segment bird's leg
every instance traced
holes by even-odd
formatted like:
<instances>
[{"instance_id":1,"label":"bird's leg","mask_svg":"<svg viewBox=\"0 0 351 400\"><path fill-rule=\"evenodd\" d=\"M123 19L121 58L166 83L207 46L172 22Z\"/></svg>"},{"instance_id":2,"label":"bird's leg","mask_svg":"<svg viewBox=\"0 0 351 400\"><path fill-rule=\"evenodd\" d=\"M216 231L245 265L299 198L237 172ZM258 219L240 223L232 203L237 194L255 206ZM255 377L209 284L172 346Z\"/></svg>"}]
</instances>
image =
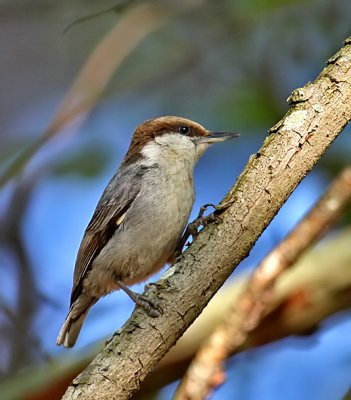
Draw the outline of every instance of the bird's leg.
<instances>
[{"instance_id":1,"label":"bird's leg","mask_svg":"<svg viewBox=\"0 0 351 400\"><path fill-rule=\"evenodd\" d=\"M133 300L136 305L138 305L144 309L148 316L149 316L153 318L160 317L163 313L163 311L161 307L154 301L145 297L145 296L139 294L134 292L125 285L120 281L116 282L120 289L121 289Z\"/></svg>"},{"instance_id":2,"label":"bird's leg","mask_svg":"<svg viewBox=\"0 0 351 400\"><path fill-rule=\"evenodd\" d=\"M172 260L175 260L181 255L184 245L188 245L187 241L191 235L195 239L198 234L198 228L201 226L205 227L207 225L212 222L218 223L222 221L221 217L217 214L222 211L223 211L229 207L234 201L230 201L225 203L224 203L217 206L213 204L209 203L202 206L199 211L198 215L195 220L188 224L180 241L173 256ZM206 216L203 215L209 207L214 207L214 212Z\"/></svg>"}]
</instances>

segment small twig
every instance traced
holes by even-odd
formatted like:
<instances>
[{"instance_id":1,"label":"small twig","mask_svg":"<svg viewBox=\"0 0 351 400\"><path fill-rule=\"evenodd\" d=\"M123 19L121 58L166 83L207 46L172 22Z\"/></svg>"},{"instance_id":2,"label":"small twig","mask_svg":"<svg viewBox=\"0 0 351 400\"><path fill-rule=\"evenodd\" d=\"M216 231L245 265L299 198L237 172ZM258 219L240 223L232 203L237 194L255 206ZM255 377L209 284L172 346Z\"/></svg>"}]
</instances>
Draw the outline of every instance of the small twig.
<instances>
[{"instance_id":1,"label":"small twig","mask_svg":"<svg viewBox=\"0 0 351 400\"><path fill-rule=\"evenodd\" d=\"M256 328L264 316L274 294L274 285L278 276L293 265L303 253L307 249L323 236L338 220L351 201L351 166L343 170L316 205L284 240L270 253L264 258L249 280L247 287L226 316L224 321L220 324L200 349L194 359L177 391L175 399L185 399L198 400L206 398L212 390L221 384L224 379L224 362L245 340L249 332Z\"/></svg>"},{"instance_id":2,"label":"small twig","mask_svg":"<svg viewBox=\"0 0 351 400\"><path fill-rule=\"evenodd\" d=\"M87 21L94 18L104 15L111 12L119 13L122 11L134 1L132 0L124 0L106 9L101 10L95 13L80 17L74 20L65 28L63 32L64 34L68 32L72 27Z\"/></svg>"}]
</instances>

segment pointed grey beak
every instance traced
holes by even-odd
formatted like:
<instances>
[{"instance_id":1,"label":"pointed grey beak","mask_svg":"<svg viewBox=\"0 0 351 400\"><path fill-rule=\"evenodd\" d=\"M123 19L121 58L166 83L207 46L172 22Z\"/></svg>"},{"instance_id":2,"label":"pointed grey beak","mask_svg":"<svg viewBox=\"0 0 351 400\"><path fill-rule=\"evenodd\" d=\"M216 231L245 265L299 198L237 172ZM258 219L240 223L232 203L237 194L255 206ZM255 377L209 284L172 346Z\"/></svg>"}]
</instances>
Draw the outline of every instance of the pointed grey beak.
<instances>
[{"instance_id":1,"label":"pointed grey beak","mask_svg":"<svg viewBox=\"0 0 351 400\"><path fill-rule=\"evenodd\" d=\"M231 132L209 132L209 136L199 138L198 141L200 143L208 143L208 144L220 142L232 139L240 136L240 134Z\"/></svg>"}]
</instances>

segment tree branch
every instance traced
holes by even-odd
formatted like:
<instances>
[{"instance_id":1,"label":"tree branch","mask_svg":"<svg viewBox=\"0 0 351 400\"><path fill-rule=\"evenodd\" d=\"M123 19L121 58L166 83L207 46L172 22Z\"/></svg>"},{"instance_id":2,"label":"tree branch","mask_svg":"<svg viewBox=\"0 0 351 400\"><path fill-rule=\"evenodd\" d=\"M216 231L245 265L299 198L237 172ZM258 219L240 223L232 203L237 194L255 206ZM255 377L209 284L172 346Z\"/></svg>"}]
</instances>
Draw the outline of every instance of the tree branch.
<instances>
[{"instance_id":1,"label":"tree branch","mask_svg":"<svg viewBox=\"0 0 351 400\"><path fill-rule=\"evenodd\" d=\"M293 92L290 98L291 108L281 121L271 129L271 133L258 153L251 157L247 166L224 200L226 202L233 201L232 205L222 213L223 223L209 225L201 231L197 238L181 259L167 271L154 288L148 289L145 295L158 298L165 313L161 318L151 319L140 309L136 309L122 328L115 334L89 366L76 378L62 399L127 399L140 388L140 384L195 319L242 259L246 257L258 238L293 191L351 119L351 37L342 49L330 60L328 65L314 82Z\"/></svg>"},{"instance_id":2,"label":"tree branch","mask_svg":"<svg viewBox=\"0 0 351 400\"><path fill-rule=\"evenodd\" d=\"M279 245L274 248L261 262L251 276L245 289L240 297L235 301L223 320L200 348L190 366L177 391L175 398L179 400L183 399L200 400L207 398L214 388L220 385L225 378L224 365L226 359L238 349L245 341L250 331L256 328L267 313L275 294L275 283L277 279L284 271L293 266L301 255L330 229L339 219L351 202L351 167L347 167L337 177L323 196L313 208Z\"/></svg>"}]
</instances>

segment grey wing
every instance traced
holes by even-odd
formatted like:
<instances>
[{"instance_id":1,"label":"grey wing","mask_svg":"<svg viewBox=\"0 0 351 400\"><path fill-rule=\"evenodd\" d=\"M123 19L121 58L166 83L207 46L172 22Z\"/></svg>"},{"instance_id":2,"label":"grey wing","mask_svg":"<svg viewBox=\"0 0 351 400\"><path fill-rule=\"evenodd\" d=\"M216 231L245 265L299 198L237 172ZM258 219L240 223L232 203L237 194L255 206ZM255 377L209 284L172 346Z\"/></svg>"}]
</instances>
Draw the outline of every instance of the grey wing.
<instances>
[{"instance_id":1,"label":"grey wing","mask_svg":"<svg viewBox=\"0 0 351 400\"><path fill-rule=\"evenodd\" d=\"M135 168L135 171L130 170L122 175L118 172L110 182L97 206L92 218L86 230L79 249L75 266L73 285L71 296L71 305L78 297L82 290L82 283L94 260L122 223L127 212L140 191L141 187L140 179L132 179L137 175L140 178L140 174L146 171ZM130 184L130 180L134 180L135 184Z\"/></svg>"}]
</instances>

